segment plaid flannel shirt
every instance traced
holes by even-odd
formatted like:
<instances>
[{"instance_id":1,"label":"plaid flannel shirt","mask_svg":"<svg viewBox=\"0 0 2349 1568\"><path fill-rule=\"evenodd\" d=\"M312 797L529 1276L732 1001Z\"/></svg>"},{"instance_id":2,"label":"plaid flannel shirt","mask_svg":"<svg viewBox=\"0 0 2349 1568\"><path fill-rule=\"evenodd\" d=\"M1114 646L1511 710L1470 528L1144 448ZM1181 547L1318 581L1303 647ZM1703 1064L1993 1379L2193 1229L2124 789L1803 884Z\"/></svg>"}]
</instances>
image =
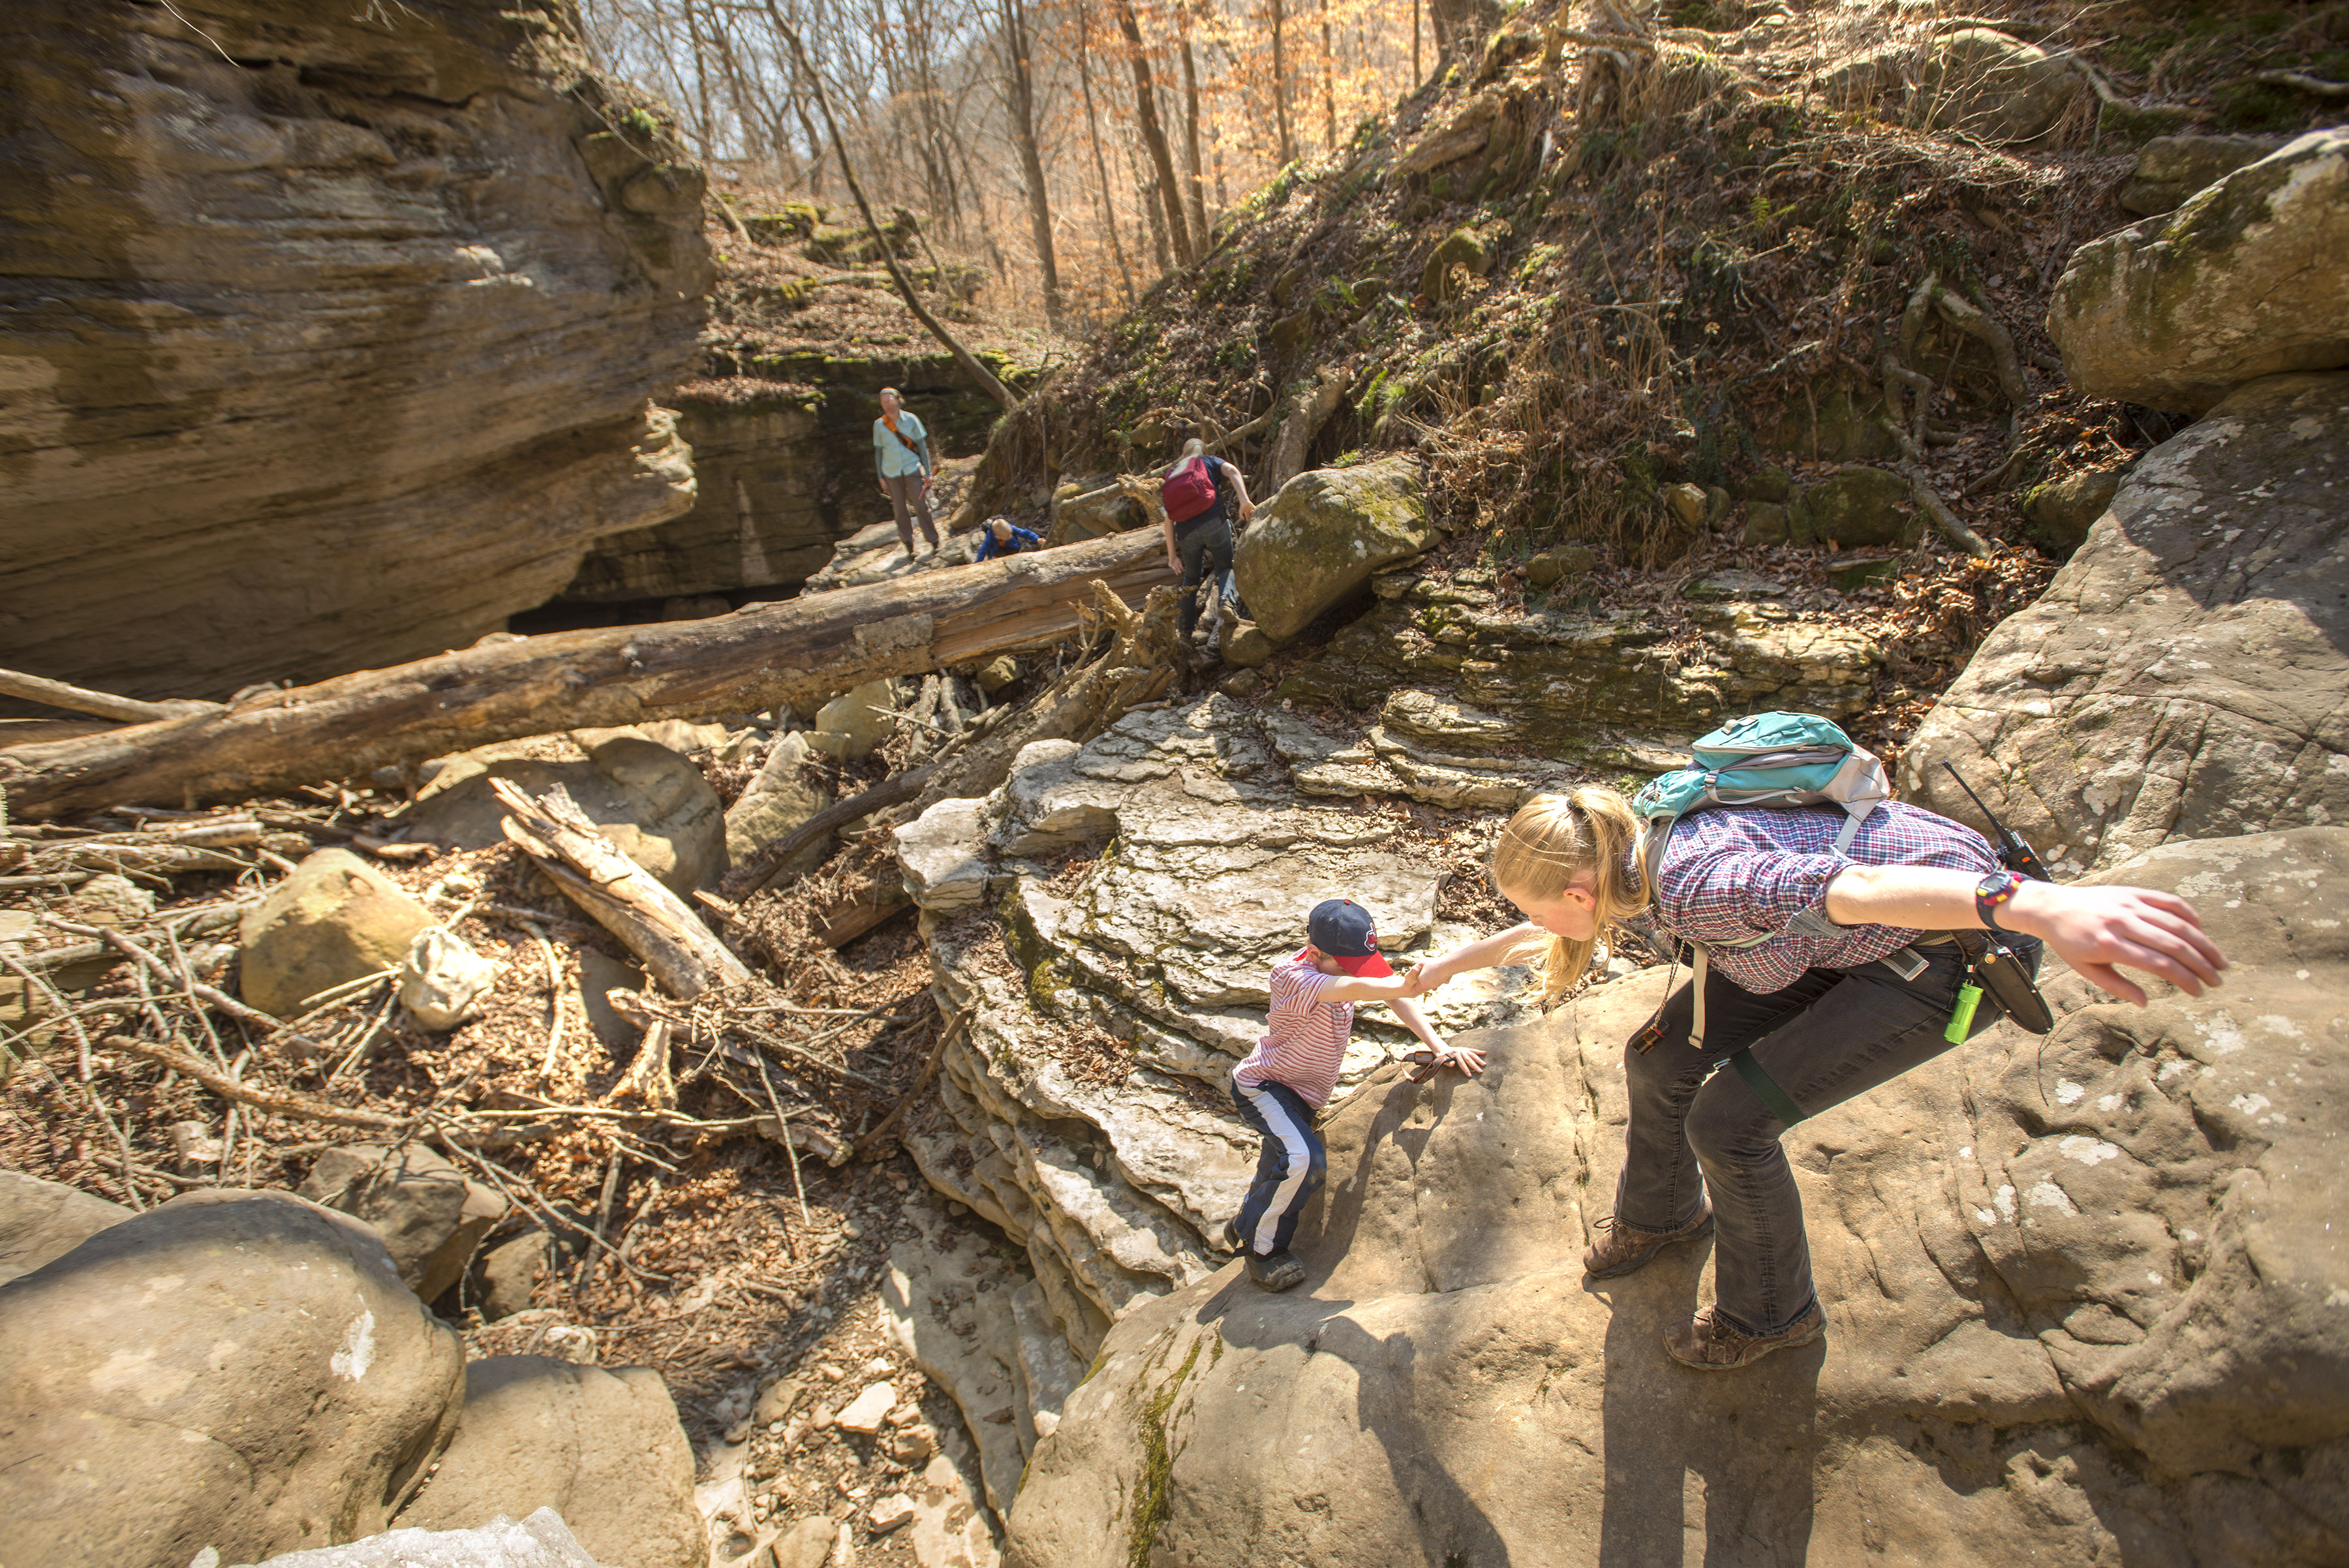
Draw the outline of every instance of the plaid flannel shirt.
<instances>
[{"instance_id":1,"label":"plaid flannel shirt","mask_svg":"<svg viewBox=\"0 0 2349 1568\"><path fill-rule=\"evenodd\" d=\"M1918 807L1893 801L1870 813L1846 856L1831 847L1847 817L1840 806L1712 809L1686 815L1676 824L1658 872L1654 916L1659 933L1673 946L1683 940L1707 944L1712 966L1749 992L1766 994L1792 985L1807 969L1852 969L1885 957L1913 941L1920 931L1875 924L1842 928L1829 920L1825 910L1826 884L1847 865L1913 865L1984 873L1999 868L1988 841L1963 825ZM1773 940L1740 950L1717 945L1774 932Z\"/></svg>"}]
</instances>

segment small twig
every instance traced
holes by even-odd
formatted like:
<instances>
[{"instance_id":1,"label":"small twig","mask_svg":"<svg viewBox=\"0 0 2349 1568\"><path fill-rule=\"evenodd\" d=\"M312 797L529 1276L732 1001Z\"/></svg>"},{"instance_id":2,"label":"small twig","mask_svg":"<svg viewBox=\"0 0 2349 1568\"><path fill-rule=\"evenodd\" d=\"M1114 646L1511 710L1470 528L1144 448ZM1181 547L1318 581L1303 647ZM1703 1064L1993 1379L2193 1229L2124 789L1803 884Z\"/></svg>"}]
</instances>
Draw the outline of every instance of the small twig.
<instances>
[{"instance_id":1,"label":"small twig","mask_svg":"<svg viewBox=\"0 0 2349 1568\"><path fill-rule=\"evenodd\" d=\"M654 1275L635 1266L623 1253L572 1220L563 1219L537 1189L524 1179L497 1166L443 1130L440 1141L445 1150L472 1167L519 1208L530 1208L505 1183L511 1179L534 1201L536 1210L553 1231L569 1231L580 1234L636 1278L654 1282L667 1283L666 1276Z\"/></svg>"},{"instance_id":2,"label":"small twig","mask_svg":"<svg viewBox=\"0 0 2349 1568\"><path fill-rule=\"evenodd\" d=\"M564 1033L564 1016L563 976L553 947L543 931L534 921L525 918L517 920L536 941L548 974L551 1015L548 1042L542 1064L541 1077L551 1082Z\"/></svg>"},{"instance_id":3,"label":"small twig","mask_svg":"<svg viewBox=\"0 0 2349 1568\"><path fill-rule=\"evenodd\" d=\"M78 925L50 916L47 922L72 934L98 937L140 964L170 980L174 978L161 961L140 944L110 927L98 928ZM281 1027L280 1020L248 1006L209 985L190 979L189 989L196 996L234 1018L274 1032Z\"/></svg>"},{"instance_id":4,"label":"small twig","mask_svg":"<svg viewBox=\"0 0 2349 1568\"><path fill-rule=\"evenodd\" d=\"M101 1043L109 1049L126 1050L159 1062L192 1079L221 1096L271 1113L355 1127L408 1129L414 1119L361 1109L336 1106L293 1093L257 1088L240 1082L190 1054L172 1046L113 1033Z\"/></svg>"},{"instance_id":5,"label":"small twig","mask_svg":"<svg viewBox=\"0 0 2349 1568\"><path fill-rule=\"evenodd\" d=\"M78 1079L85 1085L90 1082L92 1075L89 1037L81 1025L77 1011L67 1003L60 992L44 976L28 968L13 955L0 951L0 961L22 978L28 986L37 987L47 998L71 1029L78 1042ZM26 1033L38 1021L28 1019Z\"/></svg>"},{"instance_id":6,"label":"small twig","mask_svg":"<svg viewBox=\"0 0 2349 1568\"><path fill-rule=\"evenodd\" d=\"M805 1227L812 1231L812 1222L806 1200L795 1147L791 1140L788 1116L782 1109L763 1061L754 1057L762 1084L778 1121L778 1138L785 1148ZM787 1240L791 1240L794 1260L800 1256L796 1240L787 1234Z\"/></svg>"},{"instance_id":7,"label":"small twig","mask_svg":"<svg viewBox=\"0 0 2349 1568\"><path fill-rule=\"evenodd\" d=\"M761 1044L828 1072L885 1095L892 1092L891 1086L839 1063L833 1062L798 1045L781 1040L759 1026L745 1023L744 1027ZM819 1039L827 1039L842 1031L835 1030ZM854 1024L840 1026L843 1031Z\"/></svg>"},{"instance_id":8,"label":"small twig","mask_svg":"<svg viewBox=\"0 0 2349 1568\"><path fill-rule=\"evenodd\" d=\"M901 722L922 725L943 736L951 737L956 732L945 729L932 722L914 714L865 703L866 710Z\"/></svg>"},{"instance_id":9,"label":"small twig","mask_svg":"<svg viewBox=\"0 0 2349 1568\"><path fill-rule=\"evenodd\" d=\"M135 1173L135 1166L127 1132L114 1122L93 1085L83 1083L82 1087L92 1106L115 1139L119 1149L124 1186L133 1210L142 1213L147 1206L139 1189Z\"/></svg>"}]
</instances>

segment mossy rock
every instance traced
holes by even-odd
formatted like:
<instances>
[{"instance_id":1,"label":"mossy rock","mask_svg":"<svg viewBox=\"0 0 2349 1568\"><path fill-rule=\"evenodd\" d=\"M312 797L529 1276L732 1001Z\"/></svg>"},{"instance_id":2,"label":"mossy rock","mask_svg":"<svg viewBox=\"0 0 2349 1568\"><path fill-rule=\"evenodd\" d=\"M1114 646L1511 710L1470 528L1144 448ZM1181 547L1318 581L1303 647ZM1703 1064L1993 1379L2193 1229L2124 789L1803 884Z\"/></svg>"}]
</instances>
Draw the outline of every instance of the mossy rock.
<instances>
[{"instance_id":1,"label":"mossy rock","mask_svg":"<svg viewBox=\"0 0 2349 1568\"><path fill-rule=\"evenodd\" d=\"M1745 524L1742 537L1744 544L1750 545L1765 545L1787 543L1791 537L1791 526L1788 505L1778 503L1755 501L1747 504Z\"/></svg>"},{"instance_id":2,"label":"mossy rock","mask_svg":"<svg viewBox=\"0 0 2349 1568\"><path fill-rule=\"evenodd\" d=\"M2201 414L2244 381L2280 372L2332 369L2349 364L2349 269L2339 263L2349 251L2349 127L2309 133L2194 194L2168 219L2148 221L2078 248L2051 297L2047 325L2075 390L2182 413Z\"/></svg>"},{"instance_id":3,"label":"mossy rock","mask_svg":"<svg viewBox=\"0 0 2349 1568\"><path fill-rule=\"evenodd\" d=\"M1442 304L1462 292L1459 281L1462 276L1483 276L1490 271L1494 261L1493 248L1476 230L1463 228L1453 231L1431 254L1423 270L1421 294L1432 303Z\"/></svg>"},{"instance_id":4,"label":"mossy rock","mask_svg":"<svg viewBox=\"0 0 2349 1568\"><path fill-rule=\"evenodd\" d=\"M1536 555L1526 562L1526 578L1537 587L1547 589L1560 583L1586 576L1598 567L1598 556L1588 546L1568 545L1557 546Z\"/></svg>"},{"instance_id":5,"label":"mossy rock","mask_svg":"<svg viewBox=\"0 0 2349 1568\"><path fill-rule=\"evenodd\" d=\"M1856 464L1804 491L1800 503L1811 539L1847 547L1914 544L1920 535L1921 521L1909 507L1910 490L1904 479L1880 469Z\"/></svg>"},{"instance_id":6,"label":"mossy rock","mask_svg":"<svg viewBox=\"0 0 2349 1568\"><path fill-rule=\"evenodd\" d=\"M1367 586L1372 573L1432 549L1439 536L1428 515L1418 466L1407 458L1391 457L1347 467L1309 471L1290 481L1257 514L1236 553L1235 568L1242 598L1264 633L1277 643L1291 640L1319 615Z\"/></svg>"},{"instance_id":7,"label":"mossy rock","mask_svg":"<svg viewBox=\"0 0 2349 1568\"><path fill-rule=\"evenodd\" d=\"M2067 559L2085 542L2090 528L2109 506L2119 486L2119 471L2103 470L2071 474L2036 486L2025 497L2023 507L2032 538L2059 559Z\"/></svg>"},{"instance_id":8,"label":"mossy rock","mask_svg":"<svg viewBox=\"0 0 2349 1568\"><path fill-rule=\"evenodd\" d=\"M1783 505L1792 500L1796 487L1791 475L1783 468L1769 464L1758 470L1746 480L1743 487L1743 497L1750 502L1774 503Z\"/></svg>"},{"instance_id":9,"label":"mossy rock","mask_svg":"<svg viewBox=\"0 0 2349 1568\"><path fill-rule=\"evenodd\" d=\"M827 209L813 203L786 202L768 212L746 216L742 221L745 231L753 242L763 244L779 245L810 238L827 219Z\"/></svg>"},{"instance_id":10,"label":"mossy rock","mask_svg":"<svg viewBox=\"0 0 2349 1568\"><path fill-rule=\"evenodd\" d=\"M1775 418L1756 424L1756 441L1765 449L1811 460L1857 462L1893 455L1898 444L1878 421L1885 410L1880 398L1870 392L1856 392L1845 387L1816 388L1813 398L1790 399Z\"/></svg>"}]
</instances>

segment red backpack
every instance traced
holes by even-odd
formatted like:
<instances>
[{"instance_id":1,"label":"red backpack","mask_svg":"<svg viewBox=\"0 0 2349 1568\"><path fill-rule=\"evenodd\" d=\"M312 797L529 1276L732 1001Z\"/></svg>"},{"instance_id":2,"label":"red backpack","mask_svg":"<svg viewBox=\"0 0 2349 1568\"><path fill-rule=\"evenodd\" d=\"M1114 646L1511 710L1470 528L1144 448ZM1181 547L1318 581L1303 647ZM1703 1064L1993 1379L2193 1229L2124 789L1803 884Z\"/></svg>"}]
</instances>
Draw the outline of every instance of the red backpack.
<instances>
[{"instance_id":1,"label":"red backpack","mask_svg":"<svg viewBox=\"0 0 2349 1568\"><path fill-rule=\"evenodd\" d=\"M1215 476L1206 456L1186 459L1162 484L1162 500L1168 518L1176 524L1202 515L1216 504L1220 498Z\"/></svg>"}]
</instances>

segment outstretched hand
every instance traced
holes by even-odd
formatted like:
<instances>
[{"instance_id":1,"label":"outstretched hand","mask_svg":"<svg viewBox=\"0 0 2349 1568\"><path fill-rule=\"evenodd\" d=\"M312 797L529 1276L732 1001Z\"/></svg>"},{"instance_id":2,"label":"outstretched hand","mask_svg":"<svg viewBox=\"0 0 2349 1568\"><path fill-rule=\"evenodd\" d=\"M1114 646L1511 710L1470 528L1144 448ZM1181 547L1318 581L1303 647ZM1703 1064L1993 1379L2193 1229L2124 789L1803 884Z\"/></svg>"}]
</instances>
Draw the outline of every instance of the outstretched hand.
<instances>
[{"instance_id":1,"label":"outstretched hand","mask_svg":"<svg viewBox=\"0 0 2349 1568\"><path fill-rule=\"evenodd\" d=\"M2038 934L2076 973L2112 995L2141 1006L2147 1000L2144 989L2117 971L2116 964L2152 973L2194 997L2217 985L2229 961L2203 930L2193 907L2172 893L2123 887L2075 888L2033 882L2019 888L2004 923Z\"/></svg>"}]
</instances>

